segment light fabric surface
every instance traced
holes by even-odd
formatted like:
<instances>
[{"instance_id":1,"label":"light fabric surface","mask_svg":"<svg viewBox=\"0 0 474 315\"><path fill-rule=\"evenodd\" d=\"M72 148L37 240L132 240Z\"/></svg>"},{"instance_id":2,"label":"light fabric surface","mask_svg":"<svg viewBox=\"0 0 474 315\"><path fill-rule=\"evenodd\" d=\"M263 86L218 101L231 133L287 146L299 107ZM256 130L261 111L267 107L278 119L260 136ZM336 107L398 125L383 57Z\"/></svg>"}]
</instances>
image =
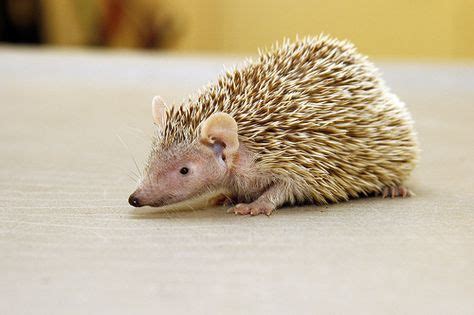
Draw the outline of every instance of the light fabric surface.
<instances>
[{"instance_id":1,"label":"light fabric surface","mask_svg":"<svg viewBox=\"0 0 474 315\"><path fill-rule=\"evenodd\" d=\"M231 65L238 59L185 57L161 55L21 49L2 47L0 55L0 314L169 314L173 313L258 314L372 313L377 314L472 314L474 310L474 162L474 66L403 63L380 63L388 83L408 105L415 118L422 150L422 160L408 185L417 195L408 199L384 200L380 198L361 199L329 206L278 210L270 217L242 217L226 214L224 209L199 209L151 214L134 214L126 199L136 184L129 176L135 168L131 154L142 164L149 147L149 136L152 132L150 102L153 95L160 94L167 100L177 102L220 73L223 64Z\"/></svg>"}]
</instances>

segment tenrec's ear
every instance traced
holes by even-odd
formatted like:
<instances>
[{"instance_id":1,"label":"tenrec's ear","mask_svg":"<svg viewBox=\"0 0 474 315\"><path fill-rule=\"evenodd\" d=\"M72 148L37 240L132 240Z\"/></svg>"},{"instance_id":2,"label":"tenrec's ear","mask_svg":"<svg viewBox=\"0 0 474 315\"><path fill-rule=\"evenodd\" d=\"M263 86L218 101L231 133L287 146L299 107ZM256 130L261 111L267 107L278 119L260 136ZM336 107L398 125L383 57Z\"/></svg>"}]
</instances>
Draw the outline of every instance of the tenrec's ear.
<instances>
[{"instance_id":1,"label":"tenrec's ear","mask_svg":"<svg viewBox=\"0 0 474 315\"><path fill-rule=\"evenodd\" d=\"M237 151L239 147L238 134L238 127L236 121L228 114L220 112L213 114L204 121L201 125L201 130L200 139L203 144L219 144L223 146L223 154L225 158L229 157Z\"/></svg>"},{"instance_id":2,"label":"tenrec's ear","mask_svg":"<svg viewBox=\"0 0 474 315\"><path fill-rule=\"evenodd\" d=\"M165 115L165 114L167 107L163 99L159 96L155 96L152 101L152 114L154 123L160 127L162 127L164 123Z\"/></svg>"}]
</instances>

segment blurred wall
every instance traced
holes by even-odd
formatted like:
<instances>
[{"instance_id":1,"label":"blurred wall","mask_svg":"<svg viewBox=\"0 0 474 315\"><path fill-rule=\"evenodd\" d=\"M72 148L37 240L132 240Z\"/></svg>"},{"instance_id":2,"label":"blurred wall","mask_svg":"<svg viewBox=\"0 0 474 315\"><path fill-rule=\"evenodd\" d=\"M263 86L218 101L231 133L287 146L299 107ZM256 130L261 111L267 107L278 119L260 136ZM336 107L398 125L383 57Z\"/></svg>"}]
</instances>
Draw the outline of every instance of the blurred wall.
<instances>
[{"instance_id":1,"label":"blurred wall","mask_svg":"<svg viewBox=\"0 0 474 315\"><path fill-rule=\"evenodd\" d=\"M189 16L188 31L179 43L179 50L210 50L230 52L254 52L256 47L269 44L286 36L293 38L295 34L317 34L322 31L338 37L351 39L363 51L368 54L381 57L421 58L474 58L474 0L399 0L395 1L375 0L321 0L317 1L305 0L292 1L280 0L241 0L237 1L227 0L208 0L194 1L174 0L174 5L180 4L183 12Z\"/></svg>"},{"instance_id":2,"label":"blurred wall","mask_svg":"<svg viewBox=\"0 0 474 315\"><path fill-rule=\"evenodd\" d=\"M180 11L170 12L165 1L155 0L41 0L43 13L43 35L46 43L62 45L91 45L117 47L162 48L169 48L179 38L177 21L183 21Z\"/></svg>"},{"instance_id":3,"label":"blurred wall","mask_svg":"<svg viewBox=\"0 0 474 315\"><path fill-rule=\"evenodd\" d=\"M133 47L137 46L134 28L149 29L153 24L143 24L143 15L138 14L143 11L168 21L158 28L168 40L162 47L187 52L205 51L210 52L243 53L254 53L257 47L268 45L285 37L294 38L295 34L305 35L325 32L341 38L347 38L356 43L360 50L372 56L381 57L410 58L474 58L474 0L399 0L395 1L373 0L297 0L293 1L275 0L123 0L128 18L131 22L117 32L112 42L117 46ZM47 37L51 43L66 44L80 44L85 42L89 33L95 31L82 27L86 25L93 29L96 25L87 20L92 19L99 6L100 1L76 0L44 0ZM80 19L71 12L81 10Z\"/></svg>"}]
</instances>

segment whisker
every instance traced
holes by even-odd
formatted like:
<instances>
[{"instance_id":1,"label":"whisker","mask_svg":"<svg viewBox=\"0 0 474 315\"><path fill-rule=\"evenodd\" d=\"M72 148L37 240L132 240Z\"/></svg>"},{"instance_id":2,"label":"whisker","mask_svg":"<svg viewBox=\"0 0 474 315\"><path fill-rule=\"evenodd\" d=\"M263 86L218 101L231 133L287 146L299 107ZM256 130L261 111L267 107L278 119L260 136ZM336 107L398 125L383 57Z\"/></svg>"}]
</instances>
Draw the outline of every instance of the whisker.
<instances>
[{"instance_id":1,"label":"whisker","mask_svg":"<svg viewBox=\"0 0 474 315\"><path fill-rule=\"evenodd\" d=\"M128 176L133 182L137 182L137 179L132 176L129 174Z\"/></svg>"},{"instance_id":2,"label":"whisker","mask_svg":"<svg viewBox=\"0 0 474 315\"><path fill-rule=\"evenodd\" d=\"M130 126L126 126L128 132L136 138L141 140L142 141L148 143L152 140L153 137L146 133L142 130L138 128L135 128Z\"/></svg>"},{"instance_id":3,"label":"whisker","mask_svg":"<svg viewBox=\"0 0 474 315\"><path fill-rule=\"evenodd\" d=\"M129 172L132 173L128 175L132 177L137 181L140 179L140 176L134 172L132 171Z\"/></svg>"},{"instance_id":4,"label":"whisker","mask_svg":"<svg viewBox=\"0 0 474 315\"><path fill-rule=\"evenodd\" d=\"M120 135L116 134L118 135L116 135L119 140L124 146L128 151L134 163L139 175L142 176L142 174L137 162L131 151L129 147L123 140L120 136Z\"/></svg>"}]
</instances>

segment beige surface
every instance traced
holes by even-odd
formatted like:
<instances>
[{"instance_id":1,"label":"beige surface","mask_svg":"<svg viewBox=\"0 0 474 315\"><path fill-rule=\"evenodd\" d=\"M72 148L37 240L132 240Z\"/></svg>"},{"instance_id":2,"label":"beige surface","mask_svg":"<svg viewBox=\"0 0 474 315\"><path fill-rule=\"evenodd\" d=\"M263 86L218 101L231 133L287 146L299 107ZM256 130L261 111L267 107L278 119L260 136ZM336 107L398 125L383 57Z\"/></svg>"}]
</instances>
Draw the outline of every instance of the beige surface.
<instances>
[{"instance_id":1,"label":"beige surface","mask_svg":"<svg viewBox=\"0 0 474 315\"><path fill-rule=\"evenodd\" d=\"M130 153L142 161L149 145L147 138L151 131L149 103L153 94L160 93L168 100L179 100L195 88L215 77L223 63L232 64L231 60L105 54L101 53L15 51L4 47L0 51L0 314L64 314L213 313L226 314L249 313L409 313L468 314L474 312L474 249L473 176L474 68L455 65L382 64L387 80L409 105L416 120L423 151L421 164L413 176L410 186L418 196L403 200L364 199L329 206L279 210L271 217L234 217L219 209L172 212L153 215L134 215L126 200L135 184L128 176L134 168ZM119 137L129 146L129 151L120 142Z\"/></svg>"}]
</instances>

